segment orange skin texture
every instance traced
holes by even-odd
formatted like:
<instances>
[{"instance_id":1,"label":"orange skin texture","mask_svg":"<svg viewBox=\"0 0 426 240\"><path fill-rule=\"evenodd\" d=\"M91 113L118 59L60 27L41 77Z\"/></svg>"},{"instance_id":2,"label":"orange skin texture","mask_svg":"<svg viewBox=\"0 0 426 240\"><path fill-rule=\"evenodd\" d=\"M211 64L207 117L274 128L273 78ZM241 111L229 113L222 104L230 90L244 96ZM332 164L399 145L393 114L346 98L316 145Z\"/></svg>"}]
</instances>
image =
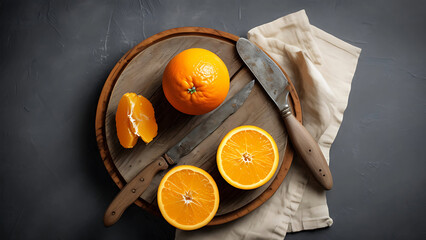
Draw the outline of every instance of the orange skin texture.
<instances>
[{"instance_id":1,"label":"orange skin texture","mask_svg":"<svg viewBox=\"0 0 426 240\"><path fill-rule=\"evenodd\" d=\"M167 65L163 74L162 84L164 93L170 104L177 110L186 114L195 115L200 115L211 111L218 107L225 99L229 90L230 80L228 70L223 61L215 54L207 50L199 48L191 48L183 51L174 57Z\"/></svg>"},{"instance_id":2,"label":"orange skin texture","mask_svg":"<svg viewBox=\"0 0 426 240\"><path fill-rule=\"evenodd\" d=\"M153 107L149 100L142 96L135 93L126 93L120 100L117 108L116 117L116 125L117 135L121 145L125 148L133 148L137 142L138 137L141 137L145 143L150 143L157 134L158 127L155 119L155 115Z\"/></svg>"}]
</instances>

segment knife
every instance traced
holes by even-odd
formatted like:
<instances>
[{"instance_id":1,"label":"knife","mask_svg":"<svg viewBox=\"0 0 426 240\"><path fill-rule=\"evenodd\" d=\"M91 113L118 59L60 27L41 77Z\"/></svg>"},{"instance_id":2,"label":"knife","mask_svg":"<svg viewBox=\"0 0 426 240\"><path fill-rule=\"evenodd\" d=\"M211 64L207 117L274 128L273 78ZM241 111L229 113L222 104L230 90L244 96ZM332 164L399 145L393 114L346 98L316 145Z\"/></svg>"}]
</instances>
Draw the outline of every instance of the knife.
<instances>
[{"instance_id":1,"label":"knife","mask_svg":"<svg viewBox=\"0 0 426 240\"><path fill-rule=\"evenodd\" d=\"M136 201L147 188L151 182L153 178L159 171L164 170L176 164L179 159L188 154L225 121L231 114L235 113L248 97L254 85L255 80L253 80L247 84L236 94L215 111L205 120L196 127L165 153L157 159L148 165L135 176L130 182L125 185L106 210L104 217L104 225L108 227L112 225L118 221L123 213L132 203Z\"/></svg>"},{"instance_id":2,"label":"knife","mask_svg":"<svg viewBox=\"0 0 426 240\"><path fill-rule=\"evenodd\" d=\"M244 38L240 38L237 42L236 47L239 55L257 79L260 84L278 108L284 121L291 142L296 151L303 160L317 181L321 184L324 189L329 190L333 187L333 182L331 172L325 158L320 149L317 143L302 124L297 120L291 112L288 102L288 96L289 92L288 85L288 81L278 65L263 51L253 43Z\"/></svg>"}]
</instances>

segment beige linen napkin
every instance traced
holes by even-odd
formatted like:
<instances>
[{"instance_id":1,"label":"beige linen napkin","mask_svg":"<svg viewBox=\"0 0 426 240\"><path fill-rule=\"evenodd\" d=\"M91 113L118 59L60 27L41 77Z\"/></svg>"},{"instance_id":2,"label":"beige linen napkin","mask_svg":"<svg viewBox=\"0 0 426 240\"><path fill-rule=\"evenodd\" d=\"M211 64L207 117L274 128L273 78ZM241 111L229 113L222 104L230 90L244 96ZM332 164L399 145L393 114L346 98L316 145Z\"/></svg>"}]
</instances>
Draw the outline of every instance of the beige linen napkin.
<instances>
[{"instance_id":1,"label":"beige linen napkin","mask_svg":"<svg viewBox=\"0 0 426 240\"><path fill-rule=\"evenodd\" d=\"M294 83L301 102L304 125L318 143L328 162L329 160L329 151L339 129L348 100L352 80L361 50L311 25L304 10L299 11L255 28L248 32L248 38L260 46L280 64ZM194 231L176 231L176 239L283 239L286 233L331 226L333 222L329 215L325 192L308 173L306 168L296 156L288 173L282 184L273 196L257 209L245 216L232 222L217 226L207 227Z\"/></svg>"}]
</instances>

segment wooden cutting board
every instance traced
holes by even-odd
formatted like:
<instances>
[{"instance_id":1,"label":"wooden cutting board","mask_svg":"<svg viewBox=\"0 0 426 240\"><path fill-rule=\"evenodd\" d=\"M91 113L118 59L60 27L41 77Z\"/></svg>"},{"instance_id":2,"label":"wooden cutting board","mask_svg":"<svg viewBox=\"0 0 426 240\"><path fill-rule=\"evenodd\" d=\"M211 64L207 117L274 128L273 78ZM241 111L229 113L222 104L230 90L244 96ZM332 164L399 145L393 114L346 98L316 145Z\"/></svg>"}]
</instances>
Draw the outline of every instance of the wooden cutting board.
<instances>
[{"instance_id":1,"label":"wooden cutting board","mask_svg":"<svg viewBox=\"0 0 426 240\"><path fill-rule=\"evenodd\" d=\"M96 136L101 155L106 168L114 181L120 189L147 165L174 145L192 129L209 115L194 116L186 115L177 111L169 104L164 95L161 87L162 75L167 64L175 55L188 48L204 48L217 54L225 62L231 77L231 86L227 98L229 99L254 77L238 56L235 47L238 36L212 29L193 27L185 27L165 31L157 34L138 44L122 57L111 72L103 88L99 101L96 116ZM224 123L189 154L181 159L177 165L187 164L199 167L210 173L218 185L220 197L220 205L216 216L208 225L214 225L228 222L245 215L259 206L272 196L284 179L290 167L293 157L293 150L287 143L287 134L280 116L277 110L257 81L251 93L241 108L227 119ZM218 171L216 164L216 150L221 140L227 132L240 125L254 125L262 128L269 132L275 140L279 149L280 159L280 164L274 177L266 185L254 190L242 190L234 188L223 179ZM115 114L119 100L126 92L134 92L142 95L149 99L153 105L159 129L157 137L147 145L139 139L137 145L132 149L125 149L120 146L116 133L115 122ZM156 199L157 188L167 169L156 176L149 187L135 203L144 209L159 215ZM293 85L289 78L291 103L297 119L301 122L301 112L300 103Z\"/></svg>"}]
</instances>

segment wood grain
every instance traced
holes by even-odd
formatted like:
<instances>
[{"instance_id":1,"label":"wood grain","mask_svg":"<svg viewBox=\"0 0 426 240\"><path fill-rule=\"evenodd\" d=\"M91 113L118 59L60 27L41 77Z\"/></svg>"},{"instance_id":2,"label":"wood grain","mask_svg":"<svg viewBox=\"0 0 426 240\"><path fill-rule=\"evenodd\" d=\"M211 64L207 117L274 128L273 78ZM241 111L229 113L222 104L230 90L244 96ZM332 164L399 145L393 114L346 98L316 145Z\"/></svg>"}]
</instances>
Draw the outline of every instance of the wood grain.
<instances>
[{"instance_id":1,"label":"wood grain","mask_svg":"<svg viewBox=\"0 0 426 240\"><path fill-rule=\"evenodd\" d=\"M207 49L217 54L225 63L228 68L231 78L231 86L227 99L231 97L247 83L254 78L239 58L235 49L235 44L238 39L235 35L211 29L186 27L168 30L155 35L140 43L123 56L111 72L106 81L99 100L96 116L96 134L100 153L106 168L116 184L121 188L147 165L153 161L175 144L195 126L209 115L191 116L183 114L175 110L165 99L161 86L162 73L169 60L178 53L189 48L198 47ZM279 113L262 88L257 83L243 106L189 154L181 159L178 164L188 164L200 167L209 172L218 184L221 201L217 215L208 225L220 224L233 220L246 214L255 209L272 196L283 180L291 164L293 153L291 147L287 146L287 134ZM275 139L280 150L280 164L277 172L270 182L255 190L239 190L231 186L224 181L217 170L215 156L217 147L225 134L232 129L241 125L256 125L268 131ZM147 145L140 140L133 149L125 149L120 146L115 131L115 112L121 96L127 92L135 92L148 98L154 106L159 132L157 137ZM156 191L160 181L167 169L156 175L148 188L135 203L148 211L158 214L158 208L156 204ZM301 112L299 100L293 86L290 81L290 90L291 101L296 118L301 122Z\"/></svg>"},{"instance_id":2,"label":"wood grain","mask_svg":"<svg viewBox=\"0 0 426 240\"><path fill-rule=\"evenodd\" d=\"M284 109L281 113L286 128L293 147L304 162L314 177L322 187L326 190L330 190L333 185L333 181L332 177L331 172L324 156L321 151L320 147L303 125L295 119L293 115L286 113Z\"/></svg>"},{"instance_id":3,"label":"wood grain","mask_svg":"<svg viewBox=\"0 0 426 240\"><path fill-rule=\"evenodd\" d=\"M137 200L140 195L144 192L151 182L151 180L159 171L164 170L168 168L168 163L163 157L159 157L159 158L152 162L147 166L134 178L123 187L118 195L116 196L107 209L104 215L104 225L108 227L112 225L118 221L123 213L133 202Z\"/></svg>"}]
</instances>

